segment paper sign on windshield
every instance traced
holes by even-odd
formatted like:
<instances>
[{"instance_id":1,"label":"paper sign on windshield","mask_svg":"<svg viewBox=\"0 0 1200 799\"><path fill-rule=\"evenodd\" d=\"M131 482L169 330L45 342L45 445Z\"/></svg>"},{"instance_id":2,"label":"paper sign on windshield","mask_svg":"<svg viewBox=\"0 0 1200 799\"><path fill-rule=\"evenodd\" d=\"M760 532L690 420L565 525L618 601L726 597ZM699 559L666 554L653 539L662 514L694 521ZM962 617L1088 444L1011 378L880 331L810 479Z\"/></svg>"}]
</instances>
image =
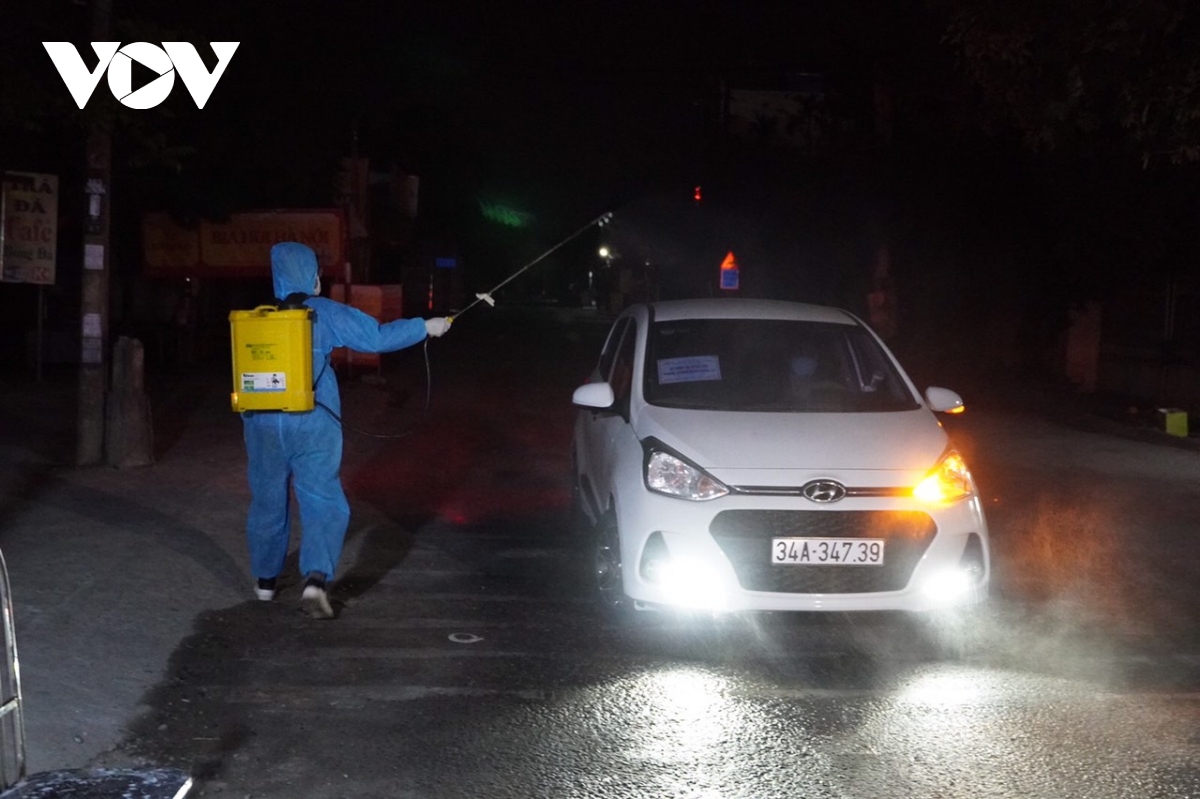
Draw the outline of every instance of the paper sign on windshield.
<instances>
[{"instance_id":1,"label":"paper sign on windshield","mask_svg":"<svg viewBox=\"0 0 1200 799\"><path fill-rule=\"evenodd\" d=\"M689 382L722 380L718 356L689 356L673 358L661 359L657 361L658 381L660 385Z\"/></svg>"}]
</instances>

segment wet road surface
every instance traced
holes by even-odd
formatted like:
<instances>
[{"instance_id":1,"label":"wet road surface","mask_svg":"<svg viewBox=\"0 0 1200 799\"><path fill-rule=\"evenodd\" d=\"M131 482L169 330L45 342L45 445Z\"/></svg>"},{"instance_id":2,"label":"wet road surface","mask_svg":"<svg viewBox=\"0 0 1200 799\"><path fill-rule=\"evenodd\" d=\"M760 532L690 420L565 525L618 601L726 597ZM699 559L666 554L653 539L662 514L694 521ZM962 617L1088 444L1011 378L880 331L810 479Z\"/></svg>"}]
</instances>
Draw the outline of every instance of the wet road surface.
<instances>
[{"instance_id":1,"label":"wet road surface","mask_svg":"<svg viewBox=\"0 0 1200 799\"><path fill-rule=\"evenodd\" d=\"M581 797L713 799L788 797L1183 797L1200 795L1200 655L1193 610L1196 455L1028 421L985 409L956 432L988 498L997 560L997 596L978 647L951 659L907 619L889 615L760 616L719 621L652 617L633 629L607 624L591 605L582 542L566 525L570 392L588 371L605 328L550 314L506 316L499 310L484 319L461 319L445 340L431 343L432 404L423 419L424 363L412 357L389 373L386 389L346 383L346 419L370 430L394 430L420 420L414 433L398 440L348 438L345 477L355 516L335 597L339 618L319 623L297 613L298 585L285 585L273 604L252 601L202 614L177 648L116 755L191 768L200 794L248 797Z\"/></svg>"}]
</instances>

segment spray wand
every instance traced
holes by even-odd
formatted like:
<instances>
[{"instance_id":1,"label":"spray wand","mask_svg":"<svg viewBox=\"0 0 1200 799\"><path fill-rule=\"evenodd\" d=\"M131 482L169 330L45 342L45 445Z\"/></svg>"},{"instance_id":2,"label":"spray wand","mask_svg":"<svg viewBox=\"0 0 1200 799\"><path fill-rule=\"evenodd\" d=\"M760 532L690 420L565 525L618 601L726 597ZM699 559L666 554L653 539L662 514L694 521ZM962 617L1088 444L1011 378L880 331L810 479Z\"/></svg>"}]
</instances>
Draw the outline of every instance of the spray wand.
<instances>
[{"instance_id":1,"label":"spray wand","mask_svg":"<svg viewBox=\"0 0 1200 799\"><path fill-rule=\"evenodd\" d=\"M447 322L452 322L480 302L485 302L490 306L495 307L495 301L492 294L523 273L595 225L602 227L609 223L613 217L613 212L607 212L592 220L522 267L488 291L475 294L476 299L470 303L455 315L447 317Z\"/></svg>"},{"instance_id":2,"label":"spray wand","mask_svg":"<svg viewBox=\"0 0 1200 799\"><path fill-rule=\"evenodd\" d=\"M495 307L495 301L491 295L511 281L595 225L603 227L611 221L613 213L607 212L592 220L493 287L489 292L476 293L476 299L461 310L455 315L446 317L451 324L455 319L480 302L485 302L490 306ZM412 434L419 427L419 423L406 431L393 434L379 434L358 429L347 424L337 415L321 403L317 403L345 428L368 437L384 439L402 438ZM428 352L428 337L423 344L426 375L426 387L424 416L428 415L431 393L431 376Z\"/></svg>"}]
</instances>

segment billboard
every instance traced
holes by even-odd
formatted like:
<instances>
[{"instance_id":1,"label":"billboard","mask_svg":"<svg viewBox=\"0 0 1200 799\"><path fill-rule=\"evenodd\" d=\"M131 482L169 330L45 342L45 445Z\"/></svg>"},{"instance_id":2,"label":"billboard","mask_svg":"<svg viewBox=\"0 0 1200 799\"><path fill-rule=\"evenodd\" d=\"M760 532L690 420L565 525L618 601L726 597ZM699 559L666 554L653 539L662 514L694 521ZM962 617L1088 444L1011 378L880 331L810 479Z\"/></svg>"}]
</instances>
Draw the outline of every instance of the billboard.
<instances>
[{"instance_id":1,"label":"billboard","mask_svg":"<svg viewBox=\"0 0 1200 799\"><path fill-rule=\"evenodd\" d=\"M6 171L0 175L0 281L51 285L55 283L58 209L58 178L54 175Z\"/></svg>"},{"instance_id":2,"label":"billboard","mask_svg":"<svg viewBox=\"0 0 1200 799\"><path fill-rule=\"evenodd\" d=\"M295 241L312 247L323 270L328 274L339 274L346 257L344 245L344 217L340 208L251 212L236 214L221 222L202 221L192 228L176 223L167 213L151 213L144 216L142 235L144 273L152 277L218 277L261 276L270 275L270 249L276 242Z\"/></svg>"}]
</instances>

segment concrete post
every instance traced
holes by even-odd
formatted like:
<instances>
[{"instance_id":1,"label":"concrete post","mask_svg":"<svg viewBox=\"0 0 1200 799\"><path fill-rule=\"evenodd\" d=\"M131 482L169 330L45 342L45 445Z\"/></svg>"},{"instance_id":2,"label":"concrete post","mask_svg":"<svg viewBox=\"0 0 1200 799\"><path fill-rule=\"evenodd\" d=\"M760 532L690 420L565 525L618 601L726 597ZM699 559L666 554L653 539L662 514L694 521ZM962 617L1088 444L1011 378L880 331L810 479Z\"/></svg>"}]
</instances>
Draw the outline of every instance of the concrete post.
<instances>
[{"instance_id":1,"label":"concrete post","mask_svg":"<svg viewBox=\"0 0 1200 799\"><path fill-rule=\"evenodd\" d=\"M105 450L107 464L119 468L153 464L153 432L149 401L144 390L144 349L141 341L121 336L114 347L112 385L106 399Z\"/></svg>"}]
</instances>

